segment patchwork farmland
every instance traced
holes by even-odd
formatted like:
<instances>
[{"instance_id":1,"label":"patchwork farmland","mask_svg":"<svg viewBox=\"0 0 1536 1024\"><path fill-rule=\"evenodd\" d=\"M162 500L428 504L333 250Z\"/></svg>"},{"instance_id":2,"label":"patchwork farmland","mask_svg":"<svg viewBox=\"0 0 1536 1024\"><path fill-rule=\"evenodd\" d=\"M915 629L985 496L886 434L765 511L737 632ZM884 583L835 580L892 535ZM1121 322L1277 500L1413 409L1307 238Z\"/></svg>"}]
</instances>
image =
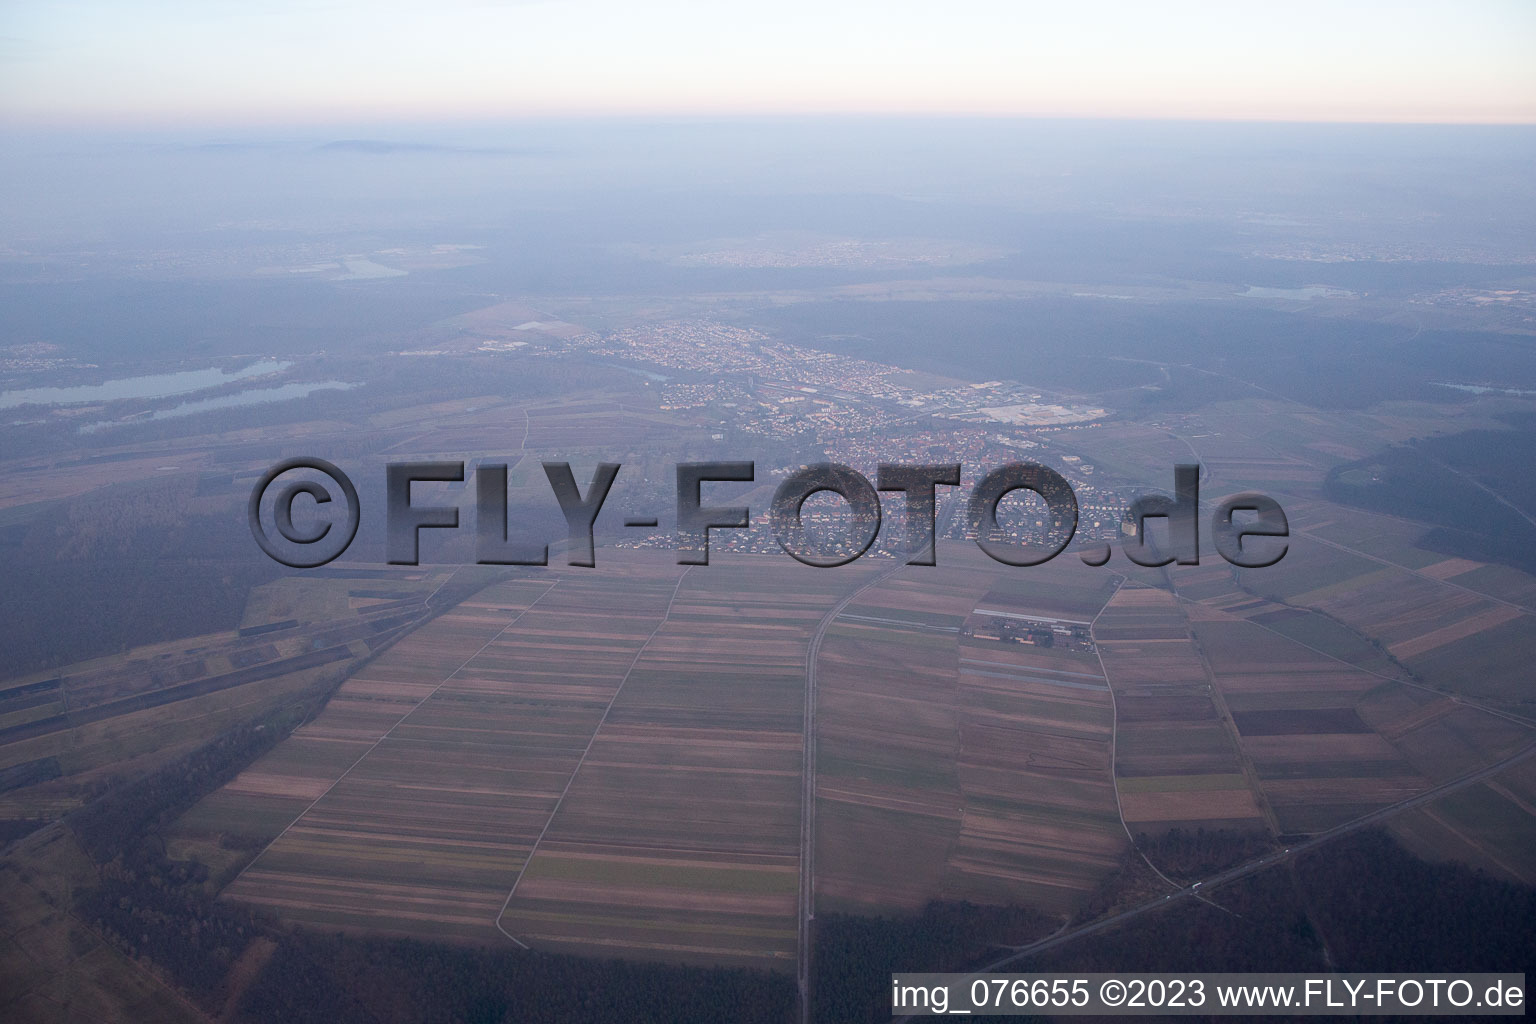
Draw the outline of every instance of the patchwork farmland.
<instances>
[{"instance_id":1,"label":"patchwork farmland","mask_svg":"<svg viewBox=\"0 0 1536 1024\"><path fill-rule=\"evenodd\" d=\"M816 622L849 586L849 577L817 572L782 558L688 573L667 559L634 557L595 573L532 576L494 586L410 636L347 682L318 718L182 819L178 842L188 852L267 843L225 894L314 926L432 935L452 939L611 949L632 953L791 964L795 954L802 706L806 647Z\"/></svg>"},{"instance_id":2,"label":"patchwork farmland","mask_svg":"<svg viewBox=\"0 0 1536 1024\"><path fill-rule=\"evenodd\" d=\"M498 925L506 934L542 947L608 950L673 958L791 966L796 954L801 812L800 781L806 650L821 617L872 570L866 566L845 575L816 571L783 557L720 561L682 575L663 620L620 680L622 685L525 870L514 880Z\"/></svg>"},{"instance_id":3,"label":"patchwork farmland","mask_svg":"<svg viewBox=\"0 0 1536 1024\"><path fill-rule=\"evenodd\" d=\"M1106 673L1116 696L1115 771L1123 815L1131 832L1158 832L1178 827L1266 829L1266 811L1235 741L1186 618L1176 599L1167 591L1129 583L1114 595L1095 626Z\"/></svg>"},{"instance_id":4,"label":"patchwork farmland","mask_svg":"<svg viewBox=\"0 0 1536 1024\"><path fill-rule=\"evenodd\" d=\"M1000 635L1009 624L1055 625L1068 637L1068 622L1086 627L1113 587L1110 580L1079 565L1038 566L1025 581L971 553L956 550L939 569L899 575L859 597L830 629L821 652L818 717L816 890L820 907L867 912L917 908L937 898L990 903L1022 902L1064 914L1113 870L1125 845L1110 778L1110 696L1096 656L1038 636L1026 644Z\"/></svg>"},{"instance_id":5,"label":"patchwork farmland","mask_svg":"<svg viewBox=\"0 0 1536 1024\"><path fill-rule=\"evenodd\" d=\"M346 673L476 586L472 572L445 590L449 571L425 569L407 573L356 566L322 571L307 579L280 579L254 590L241 624L235 629L135 648L119 654L7 680L0 690L0 818L56 817L80 804L92 787L124 771L146 771L208 741L233 724L271 709L311 699L342 679Z\"/></svg>"},{"instance_id":6,"label":"patchwork farmland","mask_svg":"<svg viewBox=\"0 0 1536 1024\"><path fill-rule=\"evenodd\" d=\"M1382 646L1370 644L1323 611L1235 595L1208 574L1191 588L1178 587L1190 627L1260 798L1273 814L1273 826L1285 835L1321 831L1412 796L1509 756L1530 740L1527 725L1496 710L1480 708L1417 681L1412 664L1382 657Z\"/></svg>"},{"instance_id":7,"label":"patchwork farmland","mask_svg":"<svg viewBox=\"0 0 1536 1024\"><path fill-rule=\"evenodd\" d=\"M408 636L346 681L320 715L180 819L171 846L233 876L223 894L309 926L565 949L789 967L796 959L806 655L818 626L838 602L895 564L876 560L839 573L809 569L786 558L734 557L689 573L663 557L630 553L597 571L532 574L492 586ZM821 907L911 909L937 898L1034 903L1064 914L1114 870L1126 845L1109 772L1110 696L1090 640L1072 647L1114 588L1112 578L1079 565L1020 580L973 552L957 549L954 568L900 570L864 592L827 625L818 660L815 897ZM995 637L1001 623L1059 624L1061 646Z\"/></svg>"},{"instance_id":8,"label":"patchwork farmland","mask_svg":"<svg viewBox=\"0 0 1536 1024\"><path fill-rule=\"evenodd\" d=\"M1252 594L1229 569L1113 572L1066 558L1024 571L995 564L968 545L954 545L929 569L870 558L838 571L816 571L779 556L729 556L689 571L661 552L605 553L602 569L533 571L491 586L410 633L352 675L315 719L185 815L174 830L172 853L210 863L225 895L311 927L641 958L793 969L803 945L802 912L913 913L935 899L1031 907L1067 919L1123 864L1131 835L1227 828L1277 838L1320 832L1497 762L1530 741L1526 725L1427 687L1383 649L1323 612ZM1517 769L1413 811L1397 826L1408 841L1447 857L1468 849L1513 878L1530 870L1515 838L1480 831L1479 801L1528 809L1527 779ZM807 656L817 638L812 753L806 747ZM806 763L814 763L811 814L804 805ZM799 902L809 856L811 903Z\"/></svg>"}]
</instances>

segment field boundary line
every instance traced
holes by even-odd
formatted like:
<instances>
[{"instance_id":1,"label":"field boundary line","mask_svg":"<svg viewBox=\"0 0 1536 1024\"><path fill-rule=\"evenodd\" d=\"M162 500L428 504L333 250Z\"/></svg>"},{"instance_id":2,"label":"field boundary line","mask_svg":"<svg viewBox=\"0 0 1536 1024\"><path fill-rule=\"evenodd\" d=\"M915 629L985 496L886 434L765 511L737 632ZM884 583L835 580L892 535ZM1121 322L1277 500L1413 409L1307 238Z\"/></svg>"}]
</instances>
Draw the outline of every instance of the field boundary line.
<instances>
[{"instance_id":1,"label":"field boundary line","mask_svg":"<svg viewBox=\"0 0 1536 1024\"><path fill-rule=\"evenodd\" d=\"M802 1024L808 1024L810 1017L809 977L811 958L810 921L813 915L814 897L814 842L816 787L816 772L814 715L816 702L816 666L825 633L851 604L866 592L898 575L905 566L904 555L898 553L896 565L883 571L844 597L824 615L808 643L806 664L807 670L802 730L802 797L797 948L797 985L800 1003L799 1018Z\"/></svg>"},{"instance_id":2,"label":"field boundary line","mask_svg":"<svg viewBox=\"0 0 1536 1024\"><path fill-rule=\"evenodd\" d=\"M536 598L520 611L483 645L446 676L382 734L339 776L255 856L250 860L223 890L228 890L301 820L346 778L366 758L403 723L471 662L496 642L515 624L559 585L560 580L556 579Z\"/></svg>"},{"instance_id":3,"label":"field boundary line","mask_svg":"<svg viewBox=\"0 0 1536 1024\"><path fill-rule=\"evenodd\" d=\"M1322 536L1313 529L1302 527L1292 537L1303 537L1358 557L1402 572L1432 584L1455 590L1473 597L1509 607L1530 615L1536 615L1536 608L1455 583L1453 579L1439 579L1426 575L1419 570L1380 556L1373 555L1345 544ZM1392 515L1321 499L1310 499L1283 491L1276 491L1277 495L1313 505L1330 505L1355 513L1365 512L1367 514L1423 529L1424 523ZM1484 565L1498 565L1485 562Z\"/></svg>"},{"instance_id":4,"label":"field boundary line","mask_svg":"<svg viewBox=\"0 0 1536 1024\"><path fill-rule=\"evenodd\" d=\"M1526 729L1536 729L1536 722L1488 705L1485 698L1446 691L1411 677L1394 676L1350 661L1283 633L1268 625L1240 615L1233 614L1178 593L1174 584L1174 596L1181 602L1220 612L1229 618L1215 621L1226 621L1247 623L1352 670L1367 674L1387 682L1418 689L1492 716L1509 721ZM1317 608L1267 598L1240 587L1245 592L1266 601L1338 622L1347 628L1354 628Z\"/></svg>"},{"instance_id":5,"label":"field boundary line","mask_svg":"<svg viewBox=\"0 0 1536 1024\"><path fill-rule=\"evenodd\" d=\"M1109 774L1117 811L1117 816L1131 848L1161 880L1176 889L1180 888L1179 884L1166 876L1151 860L1141 848L1124 817L1118 784L1117 767L1118 737L1118 706L1114 688L1102 655L1102 642L1094 633L1095 626L1115 598L1130 580L1127 576L1117 573L1119 580L1114 589L1090 622L1088 627L1090 636L1093 640L1095 654L1110 697L1112 718L1109 746Z\"/></svg>"},{"instance_id":6,"label":"field boundary line","mask_svg":"<svg viewBox=\"0 0 1536 1024\"><path fill-rule=\"evenodd\" d=\"M1536 741L1532 741L1508 757L1494 764L1463 775L1429 791L1373 811L1294 844L1281 853L1271 853L1222 871L1200 883L1207 891L1255 874L1348 835L1482 781L1536 755ZM1009 947L1006 955L965 973L992 974L1021 960L1109 929L1150 912L1158 911L1183 898L1197 897L1202 894L1191 885L1167 896L1148 901L1021 946ZM893 1019L903 1021L914 1019L908 1014Z\"/></svg>"},{"instance_id":7,"label":"field boundary line","mask_svg":"<svg viewBox=\"0 0 1536 1024\"><path fill-rule=\"evenodd\" d=\"M536 839L530 848L494 921L496 929L522 949L531 948L504 928L501 922L519 885L593 746L614 705L643 653L666 624L684 581L693 567L689 565L679 576L660 620L652 631L640 645L606 706L588 741Z\"/></svg>"}]
</instances>

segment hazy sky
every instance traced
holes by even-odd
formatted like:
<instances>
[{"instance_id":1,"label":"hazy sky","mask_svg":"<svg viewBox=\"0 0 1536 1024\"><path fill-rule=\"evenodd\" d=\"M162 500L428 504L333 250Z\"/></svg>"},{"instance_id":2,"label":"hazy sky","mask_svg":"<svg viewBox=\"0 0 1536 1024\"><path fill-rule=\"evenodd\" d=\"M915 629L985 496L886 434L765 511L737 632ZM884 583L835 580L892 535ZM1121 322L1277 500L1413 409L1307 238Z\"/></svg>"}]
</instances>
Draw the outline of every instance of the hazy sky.
<instances>
[{"instance_id":1,"label":"hazy sky","mask_svg":"<svg viewBox=\"0 0 1536 1024\"><path fill-rule=\"evenodd\" d=\"M1326 120L1536 122L1536 0L1328 0L1189 2L1185 0L1090 0L1047 4L1018 0L439 0L411 4L393 0L160 0L0 0L0 118L13 123L307 121L542 114L884 112Z\"/></svg>"}]
</instances>

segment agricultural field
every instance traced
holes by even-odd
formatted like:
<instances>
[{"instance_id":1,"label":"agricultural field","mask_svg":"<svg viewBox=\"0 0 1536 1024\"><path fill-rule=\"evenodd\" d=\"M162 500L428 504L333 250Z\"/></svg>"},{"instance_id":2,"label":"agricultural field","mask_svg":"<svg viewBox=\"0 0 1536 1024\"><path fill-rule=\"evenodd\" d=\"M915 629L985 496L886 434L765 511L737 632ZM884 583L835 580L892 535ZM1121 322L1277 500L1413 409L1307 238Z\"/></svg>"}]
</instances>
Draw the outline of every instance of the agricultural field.
<instances>
[{"instance_id":1,"label":"agricultural field","mask_svg":"<svg viewBox=\"0 0 1536 1024\"><path fill-rule=\"evenodd\" d=\"M960 641L956 700L962 738L957 758L965 809L961 830L949 859L944 896L981 903L1023 902L1051 913L1068 914L1115 868L1125 848L1125 832L1117 812L1110 763L1113 719L1110 692L1092 640L1086 641L1094 617L1113 591L1113 580L1072 560L1031 571L1027 590L1007 573L999 573L967 621L969 635ZM1000 643L981 636L998 612L1050 623L1051 640L1042 644L1043 633L1032 628L1033 643Z\"/></svg>"},{"instance_id":2,"label":"agricultural field","mask_svg":"<svg viewBox=\"0 0 1536 1024\"><path fill-rule=\"evenodd\" d=\"M1109 771L1112 703L1088 630L1115 581L1074 562L1021 575L958 546L943 568L904 568L876 558L833 573L772 556L727 556L690 571L650 552L607 556L599 570L534 572L491 586L408 635L350 677L315 719L183 816L169 840L173 856L204 861L234 899L308 926L480 942L512 940L542 948L790 968L795 959L800 872L807 653L822 623L816 708L815 898L820 908L915 909L936 898L1037 905L1065 915L1114 870L1127 844ZM1055 629L1059 642L994 639L988 631L1002 616ZM836 604L873 582L830 620Z\"/></svg>"},{"instance_id":3,"label":"agricultural field","mask_svg":"<svg viewBox=\"0 0 1536 1024\"><path fill-rule=\"evenodd\" d=\"M532 857L510 889L498 926L506 933L541 948L620 951L635 955L789 968L796 956L806 652L822 617L876 568L858 564L841 573L811 569L784 557L721 559L679 577L665 614L627 672Z\"/></svg>"},{"instance_id":4,"label":"agricultural field","mask_svg":"<svg viewBox=\"0 0 1536 1024\"><path fill-rule=\"evenodd\" d=\"M152 969L117 950L69 911L71 895L96 883L97 868L64 828L54 825L28 836L7 850L0 869L0 949L4 950L0 980L0 1017L16 1021L61 1022L84 1020L161 1021L171 1024L200 1024L209 1018Z\"/></svg>"},{"instance_id":5,"label":"agricultural field","mask_svg":"<svg viewBox=\"0 0 1536 1024\"><path fill-rule=\"evenodd\" d=\"M1094 632L1115 699L1115 777L1126 825L1134 834L1163 832L1171 829L1230 828L1255 831L1267 827L1266 809L1243 759L1185 613L1176 598L1165 590L1129 583L1118 590L1098 618Z\"/></svg>"},{"instance_id":6,"label":"agricultural field","mask_svg":"<svg viewBox=\"0 0 1536 1024\"><path fill-rule=\"evenodd\" d=\"M678 436L691 433L674 419L637 405L631 395L601 393L564 400L518 404L492 395L384 413L372 418L376 425L393 433L409 430L400 441L386 449L392 457L439 457L474 461L480 458L514 458L523 451L544 452L550 457L565 457L592 449L599 457L614 457L639 446L650 447L662 442L674 443ZM694 440L708 436L693 429Z\"/></svg>"},{"instance_id":7,"label":"agricultural field","mask_svg":"<svg viewBox=\"0 0 1536 1024\"><path fill-rule=\"evenodd\" d=\"M990 577L941 564L921 575L902 573L861 594L827 630L817 667L816 885L818 905L827 910L884 907L916 910L944 889L948 855L962 827L965 806L956 754L960 747L961 716L958 707L959 632Z\"/></svg>"},{"instance_id":8,"label":"agricultural field","mask_svg":"<svg viewBox=\"0 0 1536 1024\"><path fill-rule=\"evenodd\" d=\"M1417 684L1351 664L1270 627L1274 612L1246 619L1203 603L1185 604L1192 630L1265 804L1273 811L1275 829L1284 834L1317 832L1407 798L1513 753L1529 740L1527 728L1498 714L1474 708Z\"/></svg>"},{"instance_id":9,"label":"agricultural field","mask_svg":"<svg viewBox=\"0 0 1536 1024\"><path fill-rule=\"evenodd\" d=\"M780 556L719 555L712 566L684 571L669 552L604 550L596 570L509 570L478 593L430 598L456 578L453 569L328 569L257 588L236 630L15 681L0 695L9 771L30 772L67 735L74 757L173 756L223 720L256 706L230 695L274 701L347 676L319 714L180 818L166 839L170 856L203 862L223 897L313 928L628 957L793 968L804 871L818 912L915 913L934 899L1025 906L1067 918L1122 865L1131 836L1221 828L1282 837L1317 832L1457 778L1521 749L1529 729L1434 688L1453 674L1464 694L1513 694L1534 584L1518 572L1416 549L1412 531L1316 500L1286 498L1294 535L1287 560L1267 571L1235 571L1208 551L1202 566L1089 568L1072 556L1029 569L1000 566L968 544L946 544L938 568L900 567L881 557L822 572ZM628 434L652 447L677 425L596 393L572 402L528 404L475 400L379 412L374 429L398 437L391 455L431 458L503 428L514 496L547 496L541 469L525 455L557 436L574 452ZM1525 878L1526 778L1515 771L1405 814L1395 828L1413 848ZM1297 467L1233 438L1214 467L1224 483L1300 487ZM1120 458L1169 467L1192 421L1173 431L1127 426ZM816 638L812 810L805 814L807 657ZM666 463L645 455L620 504L669 485ZM30 777L5 799L26 814L65 780ZM32 734L63 713L67 691L70 731ZM772 487L760 480L748 501L763 505Z\"/></svg>"},{"instance_id":10,"label":"agricultural field","mask_svg":"<svg viewBox=\"0 0 1536 1024\"><path fill-rule=\"evenodd\" d=\"M226 895L315 926L436 936L459 941L506 941L498 931L533 945L776 964L794 962L798 876L805 650L820 619L858 577L814 571L785 558L724 561L690 573L664 556L636 554L587 572L535 574L493 586L417 631L348 680L319 717L181 819L175 840L179 854L238 863L240 850L268 843L226 890Z\"/></svg>"},{"instance_id":11,"label":"agricultural field","mask_svg":"<svg viewBox=\"0 0 1536 1024\"><path fill-rule=\"evenodd\" d=\"M1095 654L1070 640L1074 626L1083 633L1114 587L1110 576L1069 561L1024 570L1008 569L959 546L944 551L938 568L905 571L859 596L829 628L818 665L816 887L818 909L870 912L917 909L933 899L1026 904L1065 915L1115 867L1127 841L1116 811L1110 772L1110 696Z\"/></svg>"},{"instance_id":12,"label":"agricultural field","mask_svg":"<svg viewBox=\"0 0 1536 1024\"><path fill-rule=\"evenodd\" d=\"M0 684L0 819L51 819L77 806L100 780L140 773L194 748L225 729L283 703L319 693L431 614L429 600L450 575L445 569L389 574L389 583L380 583L365 566L326 571L309 578L284 578L254 589L238 629L146 646L43 673L15 677Z\"/></svg>"},{"instance_id":13,"label":"agricultural field","mask_svg":"<svg viewBox=\"0 0 1536 1024\"><path fill-rule=\"evenodd\" d=\"M528 577L493 585L410 635L346 681L320 715L189 812L174 831L178 849L201 858L218 857L218 852L261 851L226 891L230 896L317 923L342 925L376 921L389 912L411 914L406 888L411 864L434 873L413 879L421 887L474 882L477 863L490 860L494 871L498 844L519 842L520 802L535 802L542 745L557 745L563 717L580 713L581 664L562 651L560 619L586 621L573 611L550 617L541 638L565 661L572 691L562 708L561 694L535 695L524 718L535 717L537 725L514 723L515 734L504 735L506 709L479 692L507 669L507 656L493 641L550 592L554 581ZM443 797L457 778L465 782L461 814L491 825L487 835L467 836L452 825L454 806ZM495 754L517 742L527 763L506 768ZM440 754L445 743L460 751L446 763ZM439 928L463 925L446 912ZM490 757L474 757L475 746L490 746ZM526 623L538 637L540 623ZM441 698L423 709L430 695Z\"/></svg>"},{"instance_id":14,"label":"agricultural field","mask_svg":"<svg viewBox=\"0 0 1536 1024\"><path fill-rule=\"evenodd\" d=\"M1117 573L1069 558L1026 569L1001 566L964 544L945 546L939 567L906 567L875 557L835 571L809 569L783 556L719 555L708 568L684 569L663 552L605 552L598 570L521 570L414 630L352 674L319 715L176 823L169 851L209 864L224 896L311 927L631 957L790 968L795 963L802 852L807 657L816 636L812 893L817 911L913 913L935 899L1029 906L1065 918L1118 869L1132 836L1205 828L1285 836L1318 832L1426 790L1520 750L1529 730L1416 683L1395 659L1331 616L1250 595L1224 565ZM290 582L265 594L255 617L338 609L337 595ZM1421 846L1498 845L1469 824L1452 840L1426 806L1403 824ZM382 588L345 597L352 611L385 607L393 599Z\"/></svg>"},{"instance_id":15,"label":"agricultural field","mask_svg":"<svg viewBox=\"0 0 1536 1024\"><path fill-rule=\"evenodd\" d=\"M1294 535L1284 561L1268 569L1239 571L1240 586L1280 606L1315 611L1374 643L1383 656L1427 684L1471 696L1507 700L1523 695L1527 667L1536 652L1536 581L1512 569L1437 554L1415 546L1399 521L1317 501L1287 506Z\"/></svg>"},{"instance_id":16,"label":"agricultural field","mask_svg":"<svg viewBox=\"0 0 1536 1024\"><path fill-rule=\"evenodd\" d=\"M1468 863L1500 877L1536 886L1536 765L1529 759L1471 787L1446 796L1426 806L1415 808L1395 819L1389 829L1409 849L1427 859Z\"/></svg>"}]
</instances>

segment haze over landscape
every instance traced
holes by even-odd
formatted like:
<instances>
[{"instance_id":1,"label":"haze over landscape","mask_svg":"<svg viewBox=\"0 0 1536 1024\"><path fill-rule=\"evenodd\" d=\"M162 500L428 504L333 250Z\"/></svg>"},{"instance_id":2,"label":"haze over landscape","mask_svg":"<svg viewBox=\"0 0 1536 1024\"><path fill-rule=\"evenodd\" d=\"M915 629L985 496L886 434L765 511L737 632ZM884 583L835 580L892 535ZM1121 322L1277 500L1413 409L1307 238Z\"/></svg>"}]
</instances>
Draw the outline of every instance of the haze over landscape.
<instances>
[{"instance_id":1,"label":"haze over landscape","mask_svg":"<svg viewBox=\"0 0 1536 1024\"><path fill-rule=\"evenodd\" d=\"M0 590L0 1012L8 1020L870 1021L888 1019L895 971L1524 971L1536 921L1536 309L1536 17L1528 4L1091 5L1070 15L1038 5L623 5L598 3L11 5L0 23L0 545L8 584ZM938 488L935 566L907 564L907 510L891 492L869 554L829 569L788 556L768 515L776 487L801 467L830 461L876 479L880 463L960 466L960 486ZM343 556L318 569L288 569L256 546L246 505L268 469L297 455L327 459L357 484L361 528ZM1080 515L1070 547L1046 565L1012 566L983 554L966 501L987 472L1015 461L1045 465L1070 483ZM1200 466L1200 564L1141 565L1131 502L1173 489L1177 464ZM414 503L457 506L462 529L420 531L420 565L388 562L386 465L464 461L467 481L416 485ZM712 531L707 566L679 562L678 464L752 461L753 479L705 484L704 504L749 507L750 527ZM1218 553L1209 516L1222 496L1252 490L1283 506L1290 536L1277 564L1244 569ZM585 493L600 462L621 465L596 523L595 567L575 566L546 464L563 462ZM508 538L548 546L548 565L479 564L477 495L505 464ZM1008 542L1047 544L1054 513L1017 491L998 507ZM837 551L854 524L847 504L823 492L804 504L810 537ZM306 498L294 519L312 527L329 511Z\"/></svg>"},{"instance_id":2,"label":"haze over landscape","mask_svg":"<svg viewBox=\"0 0 1536 1024\"><path fill-rule=\"evenodd\" d=\"M828 4L799 0L719 6L683 0L630 4L606 0L453 0L438 4L333 2L253 4L73 0L10 6L0 40L0 114L22 123L189 123L384 121L541 115L704 115L856 113L1291 120L1531 123L1536 117L1535 12L1520 0L1473 0L1463 3L1297 0L1281 10L1257 0L1222 3L1097 0L1072 5L962 0L936 12L930 4L857 0Z\"/></svg>"}]
</instances>

